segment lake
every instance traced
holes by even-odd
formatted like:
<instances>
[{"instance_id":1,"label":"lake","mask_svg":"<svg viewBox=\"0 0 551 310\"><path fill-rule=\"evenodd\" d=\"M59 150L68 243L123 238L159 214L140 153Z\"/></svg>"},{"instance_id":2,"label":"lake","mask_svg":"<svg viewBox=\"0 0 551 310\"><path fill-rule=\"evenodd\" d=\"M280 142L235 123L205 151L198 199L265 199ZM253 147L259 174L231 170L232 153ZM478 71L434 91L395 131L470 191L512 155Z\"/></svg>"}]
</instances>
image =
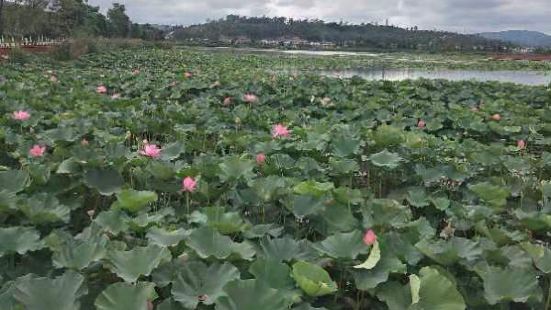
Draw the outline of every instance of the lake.
<instances>
[{"instance_id":1,"label":"lake","mask_svg":"<svg viewBox=\"0 0 551 310\"><path fill-rule=\"evenodd\" d=\"M382 80L397 81L422 78L429 79L443 79L453 81L459 81L472 80L482 82L494 81L499 82L505 82L533 86L543 86L551 84L551 73L546 71L526 70L496 70L456 69L435 69L407 68L409 63L414 67L413 63L448 63L452 64L463 63L467 63L468 60L438 59L426 59L417 57L413 54L407 58L402 54L381 54L365 52L337 51L290 50L272 49L215 47L216 48L198 48L209 51L228 51L234 53L247 53L258 54L269 53L293 55L297 57L303 56L322 57L333 57L343 59L347 57L351 59L363 57L367 59L388 60L400 61L400 68L396 67L383 69L379 68L371 67L352 69L317 71L313 68L312 72L327 76L341 78L350 78L356 76L369 80Z\"/></svg>"},{"instance_id":2,"label":"lake","mask_svg":"<svg viewBox=\"0 0 551 310\"><path fill-rule=\"evenodd\" d=\"M369 80L382 80L397 81L422 78L429 79L444 79L452 81L456 81L473 80L483 82L491 81L504 82L535 86L542 85L547 85L551 83L551 74L538 71L494 71L472 70L446 70L444 69L432 70L412 69L402 68L395 68L391 69L365 69L347 70L321 71L320 74L327 76L341 78L350 78L356 76Z\"/></svg>"}]
</instances>

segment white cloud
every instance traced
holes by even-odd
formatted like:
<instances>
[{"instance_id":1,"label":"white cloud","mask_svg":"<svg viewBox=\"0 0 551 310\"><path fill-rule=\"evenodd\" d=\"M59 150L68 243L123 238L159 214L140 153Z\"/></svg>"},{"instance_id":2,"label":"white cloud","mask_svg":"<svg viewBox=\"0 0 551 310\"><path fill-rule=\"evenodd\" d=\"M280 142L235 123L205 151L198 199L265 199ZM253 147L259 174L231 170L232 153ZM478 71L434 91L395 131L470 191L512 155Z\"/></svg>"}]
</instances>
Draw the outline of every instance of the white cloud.
<instances>
[{"instance_id":1,"label":"white cloud","mask_svg":"<svg viewBox=\"0 0 551 310\"><path fill-rule=\"evenodd\" d=\"M317 18L329 21L372 22L383 23L388 18L391 23L402 26L410 26L417 25L424 29L439 29L466 32L493 31L511 29L522 29L543 31L551 34L551 5L548 0L223 0L122 0L118 1L104 0L89 0L89 4L101 6L104 12L114 2L125 3L129 15L135 21L145 23L182 24L186 25L203 22L207 19L221 18L228 14L237 14L251 16L265 15L270 16L283 16L297 18Z\"/></svg>"}]
</instances>

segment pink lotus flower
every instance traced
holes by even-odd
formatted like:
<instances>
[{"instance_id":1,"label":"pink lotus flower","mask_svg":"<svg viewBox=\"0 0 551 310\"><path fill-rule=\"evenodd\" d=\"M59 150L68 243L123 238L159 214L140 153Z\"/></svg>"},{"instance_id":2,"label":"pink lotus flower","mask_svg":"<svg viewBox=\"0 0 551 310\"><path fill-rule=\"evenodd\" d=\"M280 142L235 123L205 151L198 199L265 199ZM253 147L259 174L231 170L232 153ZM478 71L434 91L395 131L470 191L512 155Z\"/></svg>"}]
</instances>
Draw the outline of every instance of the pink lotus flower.
<instances>
[{"instance_id":1,"label":"pink lotus flower","mask_svg":"<svg viewBox=\"0 0 551 310\"><path fill-rule=\"evenodd\" d=\"M190 177L187 177L183 179L182 184L182 191L186 192L190 192L190 193L195 191L197 186L197 182L194 178Z\"/></svg>"},{"instance_id":2,"label":"pink lotus flower","mask_svg":"<svg viewBox=\"0 0 551 310\"><path fill-rule=\"evenodd\" d=\"M232 98L230 97L225 97L223 101L223 106L230 106L232 103Z\"/></svg>"},{"instance_id":3,"label":"pink lotus flower","mask_svg":"<svg viewBox=\"0 0 551 310\"><path fill-rule=\"evenodd\" d=\"M417 126L418 128L423 129L426 127L426 122L423 120L419 120Z\"/></svg>"},{"instance_id":4,"label":"pink lotus flower","mask_svg":"<svg viewBox=\"0 0 551 310\"><path fill-rule=\"evenodd\" d=\"M132 75L134 75L135 76L140 74L140 70L139 69L136 69L132 70Z\"/></svg>"},{"instance_id":5,"label":"pink lotus flower","mask_svg":"<svg viewBox=\"0 0 551 310\"><path fill-rule=\"evenodd\" d=\"M290 132L287 127L281 124L277 124L273 126L272 131L272 136L273 138L284 137L288 137L290 136Z\"/></svg>"},{"instance_id":6,"label":"pink lotus flower","mask_svg":"<svg viewBox=\"0 0 551 310\"><path fill-rule=\"evenodd\" d=\"M501 119L502 118L500 114L495 114L491 116L491 119L495 121L500 121Z\"/></svg>"},{"instance_id":7,"label":"pink lotus flower","mask_svg":"<svg viewBox=\"0 0 551 310\"><path fill-rule=\"evenodd\" d=\"M154 158L159 158L161 154L161 150L157 145L153 144L145 144L142 150L139 151L139 155L140 154L147 157Z\"/></svg>"},{"instance_id":8,"label":"pink lotus flower","mask_svg":"<svg viewBox=\"0 0 551 310\"><path fill-rule=\"evenodd\" d=\"M370 246L374 244L377 240L377 237L373 230L369 229L365 234L363 238L363 242L367 245Z\"/></svg>"},{"instance_id":9,"label":"pink lotus flower","mask_svg":"<svg viewBox=\"0 0 551 310\"><path fill-rule=\"evenodd\" d=\"M243 101L249 103L254 103L258 101L258 97L254 94L250 93L246 93L243 97Z\"/></svg>"},{"instance_id":10,"label":"pink lotus flower","mask_svg":"<svg viewBox=\"0 0 551 310\"><path fill-rule=\"evenodd\" d=\"M96 92L99 94L103 94L107 93L107 88L103 85L101 85L96 88Z\"/></svg>"},{"instance_id":11,"label":"pink lotus flower","mask_svg":"<svg viewBox=\"0 0 551 310\"><path fill-rule=\"evenodd\" d=\"M45 152L46 152L46 148L45 146L35 145L29 150L29 155L32 157L36 158L44 156Z\"/></svg>"},{"instance_id":12,"label":"pink lotus flower","mask_svg":"<svg viewBox=\"0 0 551 310\"><path fill-rule=\"evenodd\" d=\"M193 73L188 71L189 72L185 72L184 74L185 78L189 78L193 77Z\"/></svg>"},{"instance_id":13,"label":"pink lotus flower","mask_svg":"<svg viewBox=\"0 0 551 310\"><path fill-rule=\"evenodd\" d=\"M522 140L518 140L517 142L517 146L519 150L524 150L526 147L526 143L525 141L521 139Z\"/></svg>"},{"instance_id":14,"label":"pink lotus flower","mask_svg":"<svg viewBox=\"0 0 551 310\"><path fill-rule=\"evenodd\" d=\"M266 160L266 155L264 153L260 153L256 155L256 163L261 166L264 165L264 164Z\"/></svg>"},{"instance_id":15,"label":"pink lotus flower","mask_svg":"<svg viewBox=\"0 0 551 310\"><path fill-rule=\"evenodd\" d=\"M12 113L12 118L15 120L21 121L25 121L29 119L30 119L31 115L28 111L20 110L21 111L16 111Z\"/></svg>"}]
</instances>

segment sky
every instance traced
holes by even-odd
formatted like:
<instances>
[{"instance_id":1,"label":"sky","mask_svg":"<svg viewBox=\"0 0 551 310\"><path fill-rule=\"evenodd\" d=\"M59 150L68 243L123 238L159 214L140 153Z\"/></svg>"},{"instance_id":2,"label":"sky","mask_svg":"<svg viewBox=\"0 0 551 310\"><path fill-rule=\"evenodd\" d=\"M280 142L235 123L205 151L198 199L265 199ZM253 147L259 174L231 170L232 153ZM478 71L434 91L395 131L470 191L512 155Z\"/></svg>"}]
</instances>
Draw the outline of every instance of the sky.
<instances>
[{"instance_id":1,"label":"sky","mask_svg":"<svg viewBox=\"0 0 551 310\"><path fill-rule=\"evenodd\" d=\"M446 30L463 33L510 30L534 30L551 34L551 0L121 0L117 1L105 0L88 0L89 4L101 7L104 12L115 2L125 4L128 14L134 22L155 24L186 25L201 23L209 19L218 19L230 14L250 16L280 16L298 18L316 18L328 21L343 21L355 23L376 22L383 25L388 18L390 24L401 26L417 26L422 29L431 29Z\"/></svg>"}]
</instances>

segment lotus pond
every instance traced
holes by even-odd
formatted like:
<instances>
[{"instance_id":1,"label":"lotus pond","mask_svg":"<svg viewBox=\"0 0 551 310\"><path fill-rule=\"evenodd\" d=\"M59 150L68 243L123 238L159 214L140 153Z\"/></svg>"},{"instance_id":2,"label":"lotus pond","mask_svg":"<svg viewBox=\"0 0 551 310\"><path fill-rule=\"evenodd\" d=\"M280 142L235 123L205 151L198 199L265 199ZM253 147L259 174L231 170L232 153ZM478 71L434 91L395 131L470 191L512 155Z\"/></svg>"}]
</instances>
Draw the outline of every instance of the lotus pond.
<instances>
[{"instance_id":1,"label":"lotus pond","mask_svg":"<svg viewBox=\"0 0 551 310\"><path fill-rule=\"evenodd\" d=\"M548 87L494 83L430 81L369 81L357 78L337 79L322 76L273 74L277 61L264 57L183 50L147 50L120 51L88 56L74 62L57 63L38 58L26 64L2 64L0 72L0 309L61 310L65 309L140 310L215 309L219 310L342 309L438 310L481 309L550 309L551 284L551 93Z\"/></svg>"}]
</instances>

